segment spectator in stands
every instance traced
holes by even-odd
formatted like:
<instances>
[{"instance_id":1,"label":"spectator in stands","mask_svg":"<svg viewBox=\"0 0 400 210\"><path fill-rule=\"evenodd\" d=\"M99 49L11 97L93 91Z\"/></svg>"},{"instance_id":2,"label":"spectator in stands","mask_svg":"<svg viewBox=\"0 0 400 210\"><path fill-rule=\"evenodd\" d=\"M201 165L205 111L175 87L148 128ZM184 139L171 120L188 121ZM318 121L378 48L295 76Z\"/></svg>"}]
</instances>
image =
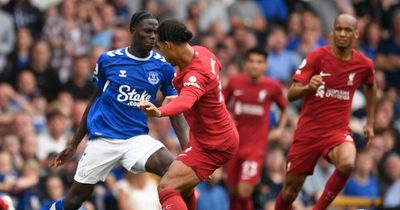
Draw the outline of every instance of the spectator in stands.
<instances>
[{"instance_id":1,"label":"spectator in stands","mask_svg":"<svg viewBox=\"0 0 400 210\"><path fill-rule=\"evenodd\" d=\"M91 40L91 44L94 46L99 46L106 49L110 49L111 45L112 37L113 33L112 30L116 20L115 11L115 9L109 4L104 3L102 6L99 13L101 20L102 24L100 30L96 31L96 33L92 36Z\"/></svg>"},{"instance_id":2,"label":"spectator in stands","mask_svg":"<svg viewBox=\"0 0 400 210\"><path fill-rule=\"evenodd\" d=\"M30 0L12 0L14 1L9 1L7 5L5 5L4 10L10 14L13 17L14 23L17 29L24 28L28 28L32 34L35 39L38 39L41 35L43 24L43 18L42 14L39 9L30 3Z\"/></svg>"},{"instance_id":3,"label":"spectator in stands","mask_svg":"<svg viewBox=\"0 0 400 210\"><path fill-rule=\"evenodd\" d=\"M66 129L64 121L66 117L58 108L54 108L48 111L47 115L48 127L48 131L38 136L38 148L37 152L38 156L41 161L45 160L51 152L61 152L65 147L67 143Z\"/></svg>"},{"instance_id":4,"label":"spectator in stands","mask_svg":"<svg viewBox=\"0 0 400 210\"><path fill-rule=\"evenodd\" d=\"M113 190L118 199L118 205L121 210L156 210L160 209L157 190L157 183L153 178L149 176L151 174L144 173L138 174L126 173L125 178L117 182Z\"/></svg>"},{"instance_id":5,"label":"spectator in stands","mask_svg":"<svg viewBox=\"0 0 400 210\"><path fill-rule=\"evenodd\" d=\"M361 40L361 42L359 46L362 52L370 58L370 59L375 60L379 43L381 39L381 29L378 23L376 22L369 22L366 26L364 34Z\"/></svg>"},{"instance_id":6,"label":"spectator in stands","mask_svg":"<svg viewBox=\"0 0 400 210\"><path fill-rule=\"evenodd\" d=\"M0 193L5 193L7 194L11 192L18 174L14 171L12 163L12 159L11 155L7 152L2 150L0 150Z\"/></svg>"},{"instance_id":7,"label":"spectator in stands","mask_svg":"<svg viewBox=\"0 0 400 210\"><path fill-rule=\"evenodd\" d=\"M64 185L60 177L53 175L51 175L45 179L45 197L43 200L40 210L49 210L52 204L53 203L64 196L65 191L64 190Z\"/></svg>"},{"instance_id":8,"label":"spectator in stands","mask_svg":"<svg viewBox=\"0 0 400 210\"><path fill-rule=\"evenodd\" d=\"M0 5L0 21L2 25L2 27L0 27L0 35L1 39L0 40L0 78L3 79L2 76L4 70L6 65L7 60L6 59L8 54L12 52L15 42L15 36L13 18L8 14L3 11L1 7L2 7L1 2Z\"/></svg>"},{"instance_id":9,"label":"spectator in stands","mask_svg":"<svg viewBox=\"0 0 400 210\"><path fill-rule=\"evenodd\" d=\"M396 208L400 208L400 157L399 155L394 153L387 158L384 164L385 170L387 175L391 182L391 184L388 188L384 196L383 203L383 207L385 208L389 208L393 209Z\"/></svg>"},{"instance_id":10,"label":"spectator in stands","mask_svg":"<svg viewBox=\"0 0 400 210\"><path fill-rule=\"evenodd\" d=\"M55 69L50 66L51 52L50 48L48 43L44 41L37 41L33 46L32 52L31 56L32 56L30 67L35 76L38 88L40 92L49 102L53 100L57 97L58 92L60 91L61 85L59 77Z\"/></svg>"},{"instance_id":11,"label":"spectator in stands","mask_svg":"<svg viewBox=\"0 0 400 210\"><path fill-rule=\"evenodd\" d=\"M275 27L268 36L267 47L269 53L268 60L268 69L267 74L271 77L287 85L291 80L292 73L298 68L300 64L300 60L296 54L286 48L287 44L287 37L285 32L283 28L279 27Z\"/></svg>"},{"instance_id":12,"label":"spectator in stands","mask_svg":"<svg viewBox=\"0 0 400 210\"><path fill-rule=\"evenodd\" d=\"M3 140L2 149L6 151L11 155L13 168L17 170L21 170L24 163L24 161L20 153L20 143L19 139L16 135L10 134L8 135L6 135Z\"/></svg>"},{"instance_id":13,"label":"spectator in stands","mask_svg":"<svg viewBox=\"0 0 400 210\"><path fill-rule=\"evenodd\" d=\"M343 194L347 196L352 196L372 198L376 198L380 196L380 192L377 177L373 175L374 167L374 161L372 155L367 151L357 152L356 162L355 167L353 173L349 179L343 190Z\"/></svg>"},{"instance_id":14,"label":"spectator in stands","mask_svg":"<svg viewBox=\"0 0 400 210\"><path fill-rule=\"evenodd\" d=\"M199 184L196 189L197 193L198 193L197 198L198 198L197 203L197 210L207 210L211 209L216 210L228 210L229 200L227 192L225 188L220 185L221 179L222 181L223 172L222 168L215 170L215 171L208 180L205 180Z\"/></svg>"},{"instance_id":15,"label":"spectator in stands","mask_svg":"<svg viewBox=\"0 0 400 210\"><path fill-rule=\"evenodd\" d=\"M69 80L64 86L64 90L70 93L74 99L81 100L88 100L92 94L94 89L94 86L90 79L90 66L89 59L85 56L81 56L79 57L75 57L73 61L73 71L72 76Z\"/></svg>"}]
</instances>

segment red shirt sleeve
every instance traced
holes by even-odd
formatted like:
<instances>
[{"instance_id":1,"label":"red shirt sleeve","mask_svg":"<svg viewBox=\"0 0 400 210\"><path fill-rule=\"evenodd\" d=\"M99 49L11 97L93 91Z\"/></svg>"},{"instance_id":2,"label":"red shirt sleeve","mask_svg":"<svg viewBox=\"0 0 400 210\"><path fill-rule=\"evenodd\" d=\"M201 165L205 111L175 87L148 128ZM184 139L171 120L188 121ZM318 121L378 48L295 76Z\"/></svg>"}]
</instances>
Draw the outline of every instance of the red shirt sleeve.
<instances>
[{"instance_id":1,"label":"red shirt sleeve","mask_svg":"<svg viewBox=\"0 0 400 210\"><path fill-rule=\"evenodd\" d=\"M197 100L199 100L202 95L204 95L207 89L208 82L208 78L204 75L196 71L189 71L184 77L182 81L183 83L182 88L179 94L179 96L174 99L166 105L159 108L163 116L167 116L176 115L186 111L190 109Z\"/></svg>"},{"instance_id":2,"label":"red shirt sleeve","mask_svg":"<svg viewBox=\"0 0 400 210\"><path fill-rule=\"evenodd\" d=\"M362 82L364 84L369 85L373 84L374 80L375 70L373 62L369 59L368 60L368 68L367 73Z\"/></svg>"},{"instance_id":3,"label":"red shirt sleeve","mask_svg":"<svg viewBox=\"0 0 400 210\"><path fill-rule=\"evenodd\" d=\"M275 89L275 93L273 97L274 101L281 107L285 107L288 103L287 97L285 96L285 92L283 87L280 83L276 84Z\"/></svg>"},{"instance_id":4,"label":"red shirt sleeve","mask_svg":"<svg viewBox=\"0 0 400 210\"><path fill-rule=\"evenodd\" d=\"M166 105L159 108L162 117L166 116L170 116L177 115L190 109L197 100L197 99L196 95L189 91L181 91L180 95L171 101Z\"/></svg>"},{"instance_id":5,"label":"red shirt sleeve","mask_svg":"<svg viewBox=\"0 0 400 210\"><path fill-rule=\"evenodd\" d=\"M319 62L318 58L319 57L320 50L316 50L312 52L311 52L302 62L299 67L295 72L293 75L292 79L295 81L305 84L307 84L312 76L316 74L316 72L317 66Z\"/></svg>"}]
</instances>

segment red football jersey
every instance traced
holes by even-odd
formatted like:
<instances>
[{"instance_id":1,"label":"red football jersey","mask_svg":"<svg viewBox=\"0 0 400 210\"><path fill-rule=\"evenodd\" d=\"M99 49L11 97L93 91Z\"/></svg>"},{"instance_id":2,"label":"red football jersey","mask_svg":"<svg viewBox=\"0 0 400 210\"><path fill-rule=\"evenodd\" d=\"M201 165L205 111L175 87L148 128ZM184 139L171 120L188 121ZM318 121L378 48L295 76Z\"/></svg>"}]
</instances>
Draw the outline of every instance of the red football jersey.
<instances>
[{"instance_id":1,"label":"red football jersey","mask_svg":"<svg viewBox=\"0 0 400 210\"><path fill-rule=\"evenodd\" d=\"M259 82L255 83L251 82L246 75L240 75L230 79L227 86L224 89L224 95L230 111L236 123L236 126L238 130L240 139L239 146L239 153L255 152L258 151L265 154L265 149L267 145L269 123L270 105L274 102L283 107L287 105L287 100L283 93L283 88L279 82L264 76Z\"/></svg>"},{"instance_id":2,"label":"red football jersey","mask_svg":"<svg viewBox=\"0 0 400 210\"><path fill-rule=\"evenodd\" d=\"M323 79L325 85L319 87L317 91L306 95L303 102L301 113L295 133L295 139L302 139L312 137L322 137L330 135L338 131L342 132L346 130L351 131L348 125L351 113L351 106L354 93L360 84L372 84L374 79L374 67L372 61L358 51L353 49L351 59L347 61L341 60L334 56L331 46L326 46L318 49L310 53L303 61L299 68L293 75L293 80L305 84L307 84L313 75L319 74Z\"/></svg>"},{"instance_id":3,"label":"red football jersey","mask_svg":"<svg viewBox=\"0 0 400 210\"><path fill-rule=\"evenodd\" d=\"M232 145L234 141L239 141L235 138L232 138L232 134L236 133L234 124L225 105L222 93L221 86L218 75L221 70L221 65L215 55L205 48L200 46L193 46L195 53L191 61L186 67L185 69L179 71L173 81L175 87L179 93L184 90L186 91L190 91L196 95L198 99L191 109L183 113L190 128L190 138L191 144L197 144L203 148L210 149L216 149L223 150Z\"/></svg>"}]
</instances>

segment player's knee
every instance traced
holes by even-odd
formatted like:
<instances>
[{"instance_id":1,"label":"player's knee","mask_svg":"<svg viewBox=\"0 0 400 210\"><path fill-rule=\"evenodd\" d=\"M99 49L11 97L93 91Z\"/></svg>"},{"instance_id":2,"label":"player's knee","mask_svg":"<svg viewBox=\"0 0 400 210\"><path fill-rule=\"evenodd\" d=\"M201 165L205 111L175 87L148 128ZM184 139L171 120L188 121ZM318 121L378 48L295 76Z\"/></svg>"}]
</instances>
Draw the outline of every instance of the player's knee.
<instances>
[{"instance_id":1,"label":"player's knee","mask_svg":"<svg viewBox=\"0 0 400 210\"><path fill-rule=\"evenodd\" d=\"M354 167L354 163L355 164L353 160L345 160L347 161L343 161L336 166L337 170L338 170L343 173L346 174L351 174L352 171Z\"/></svg>"}]
</instances>

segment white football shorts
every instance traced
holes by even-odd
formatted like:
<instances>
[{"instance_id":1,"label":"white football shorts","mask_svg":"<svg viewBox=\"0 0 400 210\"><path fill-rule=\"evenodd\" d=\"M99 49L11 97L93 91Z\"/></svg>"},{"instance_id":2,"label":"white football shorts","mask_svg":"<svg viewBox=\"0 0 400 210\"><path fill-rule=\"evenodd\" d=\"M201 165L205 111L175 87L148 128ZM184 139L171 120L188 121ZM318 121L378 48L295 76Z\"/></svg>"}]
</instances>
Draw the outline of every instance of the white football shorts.
<instances>
[{"instance_id":1,"label":"white football shorts","mask_svg":"<svg viewBox=\"0 0 400 210\"><path fill-rule=\"evenodd\" d=\"M156 140L148 135L139 135L126 140L101 138L93 139L88 141L83 154L78 164L74 180L83 184L96 184L99 180L104 181L106 177L109 173L113 166L119 163L130 172L137 173L146 172L145 165L150 156L164 146L161 142Z\"/></svg>"}]
</instances>

